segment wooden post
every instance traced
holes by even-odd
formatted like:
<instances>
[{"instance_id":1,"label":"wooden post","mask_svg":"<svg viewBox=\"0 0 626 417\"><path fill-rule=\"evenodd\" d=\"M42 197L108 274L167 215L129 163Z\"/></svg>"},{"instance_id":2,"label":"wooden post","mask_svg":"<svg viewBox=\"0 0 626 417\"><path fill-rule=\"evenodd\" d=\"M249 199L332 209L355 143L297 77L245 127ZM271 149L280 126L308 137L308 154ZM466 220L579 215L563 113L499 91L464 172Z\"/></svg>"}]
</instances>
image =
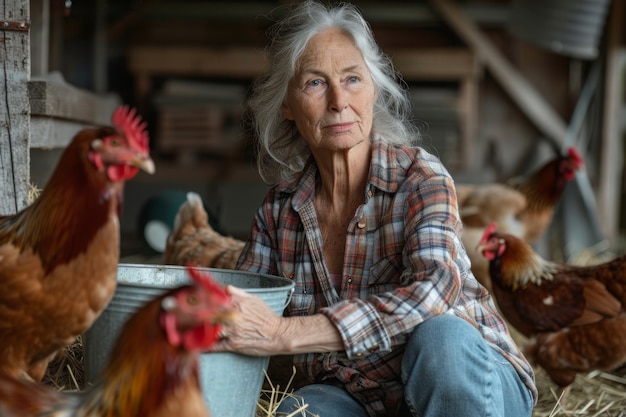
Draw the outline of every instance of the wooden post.
<instances>
[{"instance_id":1,"label":"wooden post","mask_svg":"<svg viewBox=\"0 0 626 417\"><path fill-rule=\"evenodd\" d=\"M48 74L49 54L49 48L48 46L50 34L50 0L30 0L30 6L31 28L30 32L31 58L31 77L40 76Z\"/></svg>"},{"instance_id":2,"label":"wooden post","mask_svg":"<svg viewBox=\"0 0 626 417\"><path fill-rule=\"evenodd\" d=\"M30 178L30 110L28 97L27 84L30 77L30 9L28 0L5 0L0 3L0 167L0 215L13 214L28 205L28 194Z\"/></svg>"},{"instance_id":3,"label":"wooden post","mask_svg":"<svg viewBox=\"0 0 626 417\"><path fill-rule=\"evenodd\" d=\"M605 234L611 243L616 246L619 238L619 210L625 210L620 205L620 193L623 186L622 182L624 162L623 157L623 147L620 129L620 107L624 91L624 66L622 54L624 49L621 42L624 31L626 0L614 0L608 19L608 28L606 32L606 51L605 60L603 118L602 144L600 148L599 185L597 194L599 212Z\"/></svg>"}]
</instances>

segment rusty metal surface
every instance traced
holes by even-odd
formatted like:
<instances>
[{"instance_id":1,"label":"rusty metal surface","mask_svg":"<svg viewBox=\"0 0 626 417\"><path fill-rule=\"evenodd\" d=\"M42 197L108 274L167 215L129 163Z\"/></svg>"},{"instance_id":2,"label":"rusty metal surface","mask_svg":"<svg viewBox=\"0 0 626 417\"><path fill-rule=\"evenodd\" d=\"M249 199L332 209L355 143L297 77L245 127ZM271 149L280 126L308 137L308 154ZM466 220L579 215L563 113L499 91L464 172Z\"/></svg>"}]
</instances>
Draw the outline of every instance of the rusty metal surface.
<instances>
[{"instance_id":1,"label":"rusty metal surface","mask_svg":"<svg viewBox=\"0 0 626 417\"><path fill-rule=\"evenodd\" d=\"M0 29L6 31L11 31L28 32L30 29L31 23L22 21L21 22L15 21L4 20L0 20Z\"/></svg>"}]
</instances>

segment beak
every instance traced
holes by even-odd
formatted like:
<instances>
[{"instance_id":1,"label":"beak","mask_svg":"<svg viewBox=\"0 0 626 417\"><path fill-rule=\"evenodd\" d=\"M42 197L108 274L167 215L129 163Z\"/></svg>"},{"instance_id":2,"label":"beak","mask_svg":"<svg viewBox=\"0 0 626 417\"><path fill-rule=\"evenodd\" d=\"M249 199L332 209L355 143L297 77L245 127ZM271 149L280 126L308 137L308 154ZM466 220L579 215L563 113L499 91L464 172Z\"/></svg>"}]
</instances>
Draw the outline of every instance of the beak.
<instances>
[{"instance_id":1,"label":"beak","mask_svg":"<svg viewBox=\"0 0 626 417\"><path fill-rule=\"evenodd\" d=\"M153 174L155 171L155 165L153 160L147 155L137 155L129 161L130 165L136 166L149 174Z\"/></svg>"}]
</instances>

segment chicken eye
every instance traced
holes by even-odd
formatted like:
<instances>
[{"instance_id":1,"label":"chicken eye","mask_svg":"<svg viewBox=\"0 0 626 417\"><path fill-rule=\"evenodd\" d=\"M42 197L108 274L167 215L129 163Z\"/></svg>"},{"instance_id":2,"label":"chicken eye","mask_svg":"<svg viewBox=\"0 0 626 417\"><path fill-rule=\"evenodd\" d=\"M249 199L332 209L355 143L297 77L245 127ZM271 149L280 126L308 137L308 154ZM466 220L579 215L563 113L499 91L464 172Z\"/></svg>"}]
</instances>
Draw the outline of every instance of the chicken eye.
<instances>
[{"instance_id":1,"label":"chicken eye","mask_svg":"<svg viewBox=\"0 0 626 417\"><path fill-rule=\"evenodd\" d=\"M120 143L119 139L113 139L110 141L110 145L113 147L117 147L121 146L121 141Z\"/></svg>"},{"instance_id":2,"label":"chicken eye","mask_svg":"<svg viewBox=\"0 0 626 417\"><path fill-rule=\"evenodd\" d=\"M187 303L190 305L194 306L198 304L199 304L199 300L197 296L195 294L191 294L187 296Z\"/></svg>"}]
</instances>

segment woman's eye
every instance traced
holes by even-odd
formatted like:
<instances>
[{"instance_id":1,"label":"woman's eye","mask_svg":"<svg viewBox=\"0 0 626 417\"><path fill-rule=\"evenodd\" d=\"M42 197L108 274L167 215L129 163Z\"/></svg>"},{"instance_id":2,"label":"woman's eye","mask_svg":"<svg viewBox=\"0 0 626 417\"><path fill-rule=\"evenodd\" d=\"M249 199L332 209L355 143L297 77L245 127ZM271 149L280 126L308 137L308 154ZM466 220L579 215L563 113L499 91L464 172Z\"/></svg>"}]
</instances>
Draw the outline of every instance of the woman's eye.
<instances>
[{"instance_id":1,"label":"woman's eye","mask_svg":"<svg viewBox=\"0 0 626 417\"><path fill-rule=\"evenodd\" d=\"M310 87L316 87L321 85L322 83L322 81L318 79L317 79L309 82L308 85Z\"/></svg>"},{"instance_id":2,"label":"woman's eye","mask_svg":"<svg viewBox=\"0 0 626 417\"><path fill-rule=\"evenodd\" d=\"M352 76L348 78L348 82L351 83L355 83L359 81L359 78L356 76Z\"/></svg>"}]
</instances>

